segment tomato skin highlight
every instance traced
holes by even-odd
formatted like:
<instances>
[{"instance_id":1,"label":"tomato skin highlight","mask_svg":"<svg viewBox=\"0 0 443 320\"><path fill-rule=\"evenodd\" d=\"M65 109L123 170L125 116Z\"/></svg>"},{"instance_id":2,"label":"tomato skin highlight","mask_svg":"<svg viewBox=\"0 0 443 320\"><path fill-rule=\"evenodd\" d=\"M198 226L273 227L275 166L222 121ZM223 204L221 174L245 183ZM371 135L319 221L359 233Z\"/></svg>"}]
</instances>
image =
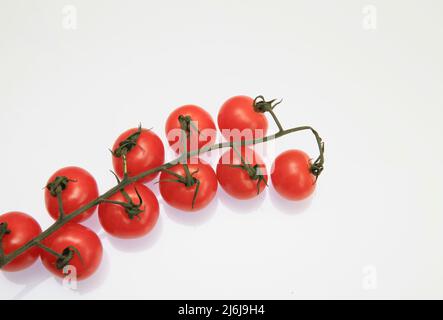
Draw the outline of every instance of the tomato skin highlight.
<instances>
[{"instance_id":1,"label":"tomato skin highlight","mask_svg":"<svg viewBox=\"0 0 443 320\"><path fill-rule=\"evenodd\" d=\"M131 177L136 176L146 171L160 166L164 163L165 153L164 147L161 140L152 130L142 129L141 133L137 141L137 145L130 150L127 155L127 166L128 176ZM124 171L123 164L123 157L119 158L113 155L113 164L114 170L119 177L123 178ZM139 130L138 128L134 128L128 130L120 135L115 142L112 150L116 150L121 142ZM153 180L158 174L156 172L138 181L141 183L145 183Z\"/></svg>"},{"instance_id":2,"label":"tomato skin highlight","mask_svg":"<svg viewBox=\"0 0 443 320\"><path fill-rule=\"evenodd\" d=\"M232 148L224 153L219 160L216 171L218 180L224 191L233 197L242 200L250 199L258 196L266 187L266 181L268 181L268 177L266 167L262 159L256 152L251 149L243 146L239 151L246 162L252 166L258 165L261 173L263 176L264 180L260 181L259 188L259 194L257 186L258 181L251 179L247 171L241 168L234 168L229 165L241 165L242 163L241 159L238 155Z\"/></svg>"},{"instance_id":3,"label":"tomato skin highlight","mask_svg":"<svg viewBox=\"0 0 443 320\"><path fill-rule=\"evenodd\" d=\"M149 233L155 226L158 220L159 214L159 204L157 199L153 192L149 188L144 185L139 183L135 183L125 188L125 190L135 204L139 204L139 199L137 195L136 189L140 196L143 202L141 209L144 211L131 219L130 219L124 208L121 206L116 204L104 203L100 204L98 212L100 222L105 231L113 236L126 239L139 238ZM117 201L126 203L127 201L122 193L119 192L109 198L109 200Z\"/></svg>"},{"instance_id":4,"label":"tomato skin highlight","mask_svg":"<svg viewBox=\"0 0 443 320\"><path fill-rule=\"evenodd\" d=\"M311 162L309 157L305 152L298 150L289 150L279 155L275 160L273 165L271 177L272 182L275 189L280 195L289 200L302 200L307 198L314 192L316 185L316 178L311 172Z\"/></svg>"},{"instance_id":5,"label":"tomato skin highlight","mask_svg":"<svg viewBox=\"0 0 443 320\"><path fill-rule=\"evenodd\" d=\"M1 241L5 255L7 255L18 249L39 235L42 231L40 226L36 220L27 214L20 212L11 212L0 215L0 223L7 223L7 228L11 232L4 235ZM31 266L38 259L40 252L40 248L34 246L23 253L14 259L2 268L3 271L14 272L23 270Z\"/></svg>"},{"instance_id":6,"label":"tomato skin highlight","mask_svg":"<svg viewBox=\"0 0 443 320\"><path fill-rule=\"evenodd\" d=\"M266 117L263 113L257 112L254 109L254 99L247 96L236 96L227 100L222 106L218 115L218 126L224 137L229 141L236 141L262 138L266 135L268 128L268 121ZM240 136L235 134L235 130L240 130L240 132L246 130L250 133L246 136L240 133ZM227 135L227 130L231 131L231 136Z\"/></svg>"},{"instance_id":7,"label":"tomato skin highlight","mask_svg":"<svg viewBox=\"0 0 443 320\"><path fill-rule=\"evenodd\" d=\"M78 167L66 167L57 171L49 178L48 183L52 182L57 176L64 176L73 181L68 182L66 188L62 192L63 209L66 215L70 214L74 211L84 206L99 197L99 191L95 178L87 171ZM53 219L57 219L59 216L59 209L57 197L52 195L48 189L45 189L45 202L47 210ZM74 218L71 222L81 222L89 218L96 211L96 206Z\"/></svg>"},{"instance_id":8,"label":"tomato skin highlight","mask_svg":"<svg viewBox=\"0 0 443 320\"><path fill-rule=\"evenodd\" d=\"M176 153L180 153L184 151L180 143L181 135L181 126L179 120L178 121L179 116L189 116L198 126L197 128L200 134L193 128L190 129L191 133L188 137L187 146L187 151L194 151L203 147L213 145L216 139L216 126L211 116L207 111L200 107L195 105L184 105L174 110L169 116L166 122L165 129L166 136L168 137L168 143ZM177 135L173 133L178 133Z\"/></svg>"},{"instance_id":9,"label":"tomato skin highlight","mask_svg":"<svg viewBox=\"0 0 443 320\"><path fill-rule=\"evenodd\" d=\"M59 253L63 252L63 250L70 246L74 247L79 251L81 258L75 253L68 265L75 267L76 271L77 280L83 280L91 276L98 268L101 262L103 253L103 248L99 237L90 229L82 225L75 223L68 223L62 227L43 241L44 245ZM55 264L57 259L54 255L42 249L41 252L41 259L43 264L50 272L59 277L66 277L62 269L57 269Z\"/></svg>"},{"instance_id":10,"label":"tomato skin highlight","mask_svg":"<svg viewBox=\"0 0 443 320\"><path fill-rule=\"evenodd\" d=\"M194 207L192 205L196 185L187 188L183 183L166 181L164 180L177 179L175 176L163 171L160 176L160 192L164 200L171 206L177 209L190 212L194 212L202 209L209 205L215 196L218 188L218 184L216 174L210 165L200 159L198 160L193 159L187 164L191 173L198 170L198 172L193 175L193 177L200 180L200 186ZM168 169L171 171L183 176L185 176L185 171L182 164L178 164Z\"/></svg>"}]
</instances>

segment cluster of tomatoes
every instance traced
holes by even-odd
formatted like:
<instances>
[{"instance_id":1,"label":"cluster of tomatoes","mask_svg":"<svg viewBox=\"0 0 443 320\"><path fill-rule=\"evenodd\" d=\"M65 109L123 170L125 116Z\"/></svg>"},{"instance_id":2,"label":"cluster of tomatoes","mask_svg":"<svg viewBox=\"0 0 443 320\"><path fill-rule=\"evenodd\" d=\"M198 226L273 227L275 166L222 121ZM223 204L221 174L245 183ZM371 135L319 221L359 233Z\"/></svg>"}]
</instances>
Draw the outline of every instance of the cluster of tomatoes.
<instances>
[{"instance_id":1,"label":"cluster of tomatoes","mask_svg":"<svg viewBox=\"0 0 443 320\"><path fill-rule=\"evenodd\" d=\"M112 149L114 171L118 181L140 177L108 197L100 197L97 182L91 174L82 168L68 167L58 170L49 178L45 192L45 201L48 212L62 226L3 266L4 271L18 271L30 266L40 257L44 266L55 275L63 277L65 266L75 266L77 280L85 279L93 274L100 264L103 249L99 237L91 230L80 223L92 216L98 207L98 216L103 229L112 236L120 238L137 238L148 234L155 226L159 216L159 204L156 196L145 184L160 175L158 180L161 196L168 205L184 211L195 212L207 206L214 199L219 184L231 196L238 199L250 199L259 195L268 186L268 171L260 156L251 148L241 144L226 151L220 158L215 171L210 165L199 158L199 151L214 146L217 134L215 124L209 112L195 105L187 105L176 109L168 117L165 128L169 144L176 153L187 155L186 161L165 164L165 151L161 139L152 131L140 127L128 130L118 137ZM257 139L265 137L268 129L268 121L264 112L269 111L270 103L245 96L237 96L225 101L218 114L218 127L227 141L246 138L228 134L231 132L251 132L250 138ZM274 187L279 194L290 200L300 200L306 198L314 191L316 180L310 159L304 152L297 150L288 150L275 159L270 176ZM37 221L27 214L15 212L0 215L0 254L6 256L38 237L42 231ZM62 223L68 216L78 210L82 211L67 223Z\"/></svg>"}]
</instances>

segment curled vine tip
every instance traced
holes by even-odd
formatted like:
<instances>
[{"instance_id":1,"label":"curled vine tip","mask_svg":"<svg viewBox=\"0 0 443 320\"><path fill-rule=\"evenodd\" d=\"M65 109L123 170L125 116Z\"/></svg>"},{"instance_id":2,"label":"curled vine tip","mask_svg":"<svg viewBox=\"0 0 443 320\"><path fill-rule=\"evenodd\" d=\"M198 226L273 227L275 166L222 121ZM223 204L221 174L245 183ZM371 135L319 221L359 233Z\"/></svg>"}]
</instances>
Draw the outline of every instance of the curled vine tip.
<instances>
[{"instance_id":1,"label":"curled vine tip","mask_svg":"<svg viewBox=\"0 0 443 320\"><path fill-rule=\"evenodd\" d=\"M268 101L261 95L257 96L254 100L253 106L255 111L260 113L271 112L276 106L280 104L283 100L277 101L276 103L277 99L275 99Z\"/></svg>"}]
</instances>

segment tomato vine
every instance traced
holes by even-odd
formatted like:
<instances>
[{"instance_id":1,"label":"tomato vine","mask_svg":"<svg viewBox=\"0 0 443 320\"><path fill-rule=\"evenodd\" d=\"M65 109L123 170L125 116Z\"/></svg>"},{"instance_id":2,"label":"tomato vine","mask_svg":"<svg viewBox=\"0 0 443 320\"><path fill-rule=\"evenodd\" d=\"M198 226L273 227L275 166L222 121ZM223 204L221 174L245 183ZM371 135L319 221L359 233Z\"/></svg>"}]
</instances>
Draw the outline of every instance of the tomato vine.
<instances>
[{"instance_id":1,"label":"tomato vine","mask_svg":"<svg viewBox=\"0 0 443 320\"><path fill-rule=\"evenodd\" d=\"M120 142L115 150L111 150L113 156L123 159L123 176L120 180L114 172L117 179L117 185L87 204L68 214L63 210L62 192L71 181L66 177L58 177L53 181L49 183L47 187L52 196L57 197L59 212L59 216L50 227L19 248L7 254L3 251L2 240L10 231L6 223L0 223L0 268L2 268L29 249L36 246L54 255L57 259L57 265L64 267L75 254L82 258L75 247L67 247L62 253L56 252L44 245L43 241L65 225L83 213L103 203L110 203L122 206L133 220L141 211L142 200L136 188L135 189L139 202L135 204L124 190L129 186L151 175L162 172L168 173L176 177L176 182L191 186L196 185L196 193L198 193L199 181L192 176L197 172L190 172L187 163L188 159L217 149L232 148L240 156L242 163L236 167L247 171L251 179L257 180L257 191L260 192L260 184L263 178L257 172L258 168L248 165L239 152L238 148L264 143L296 132L309 131L314 135L317 144L319 155L310 166L310 170L316 181L324 168L324 142L316 130L310 126L303 126L284 129L273 109L282 102L274 100L266 101L263 96L258 96L253 102L254 111L260 113L270 113L278 128L277 133L248 140L229 141L207 146L196 150L187 150L187 137L191 129L198 132L197 128L192 128L192 119L180 116L179 121L185 137L183 153L171 161L133 176L128 176L126 155L137 145L137 140L142 131L141 126L127 138ZM181 176L169 170L176 165L184 165L185 175ZM109 200L114 194L122 192L127 202ZM194 206L195 195L191 206Z\"/></svg>"}]
</instances>

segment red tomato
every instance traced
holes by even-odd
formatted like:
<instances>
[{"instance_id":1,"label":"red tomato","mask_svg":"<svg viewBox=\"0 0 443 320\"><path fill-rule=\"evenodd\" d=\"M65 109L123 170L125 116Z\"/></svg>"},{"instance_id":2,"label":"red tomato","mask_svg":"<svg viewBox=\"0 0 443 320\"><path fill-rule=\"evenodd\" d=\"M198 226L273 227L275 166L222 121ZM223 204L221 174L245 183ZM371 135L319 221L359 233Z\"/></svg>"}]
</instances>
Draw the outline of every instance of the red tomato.
<instances>
[{"instance_id":1,"label":"red tomato","mask_svg":"<svg viewBox=\"0 0 443 320\"><path fill-rule=\"evenodd\" d=\"M239 199L249 199L255 197L265 189L268 179L266 167L261 158L256 152L249 148L245 147L239 149L244 160L251 167L251 175L243 168L232 166L238 166L243 164L237 152L235 152L232 148L223 154L218 163L217 168L217 175L219 183L226 192L232 196Z\"/></svg>"},{"instance_id":2,"label":"red tomato","mask_svg":"<svg viewBox=\"0 0 443 320\"><path fill-rule=\"evenodd\" d=\"M41 233L41 228L37 221L27 214L19 212L11 212L0 215L0 224L5 223L9 232L2 237L1 244L5 255L7 255L18 249L30 241ZM13 272L22 270L32 265L38 258L40 251L38 247L34 246L23 253L14 259L2 268L1 270Z\"/></svg>"},{"instance_id":3,"label":"red tomato","mask_svg":"<svg viewBox=\"0 0 443 320\"><path fill-rule=\"evenodd\" d=\"M196 211L204 208L212 201L216 193L218 186L217 178L215 173L211 166L202 160L191 159L190 163L188 165L190 172L193 173L193 177L200 182L198 193L195 200L194 207L192 206L197 184L188 187L183 183L172 181L178 179L173 175L164 171L160 174L160 192L165 201L170 205L175 208L186 211ZM185 171L182 164L178 164L168 170L184 177L185 175Z\"/></svg>"},{"instance_id":4,"label":"red tomato","mask_svg":"<svg viewBox=\"0 0 443 320\"><path fill-rule=\"evenodd\" d=\"M69 265L75 268L77 280L82 280L87 278L93 274L98 268L102 258L103 250L101 242L98 236L90 229L82 225L74 223L68 223L44 240L43 244L54 251L60 254L64 253L72 257L59 266L59 259L54 255L42 249L41 252L41 259L45 267L56 276L62 277L66 276L63 271L64 265Z\"/></svg>"},{"instance_id":5,"label":"red tomato","mask_svg":"<svg viewBox=\"0 0 443 320\"><path fill-rule=\"evenodd\" d=\"M140 133L134 144L129 146L126 157L127 159L127 168L128 176L131 177L138 175L144 172L162 165L164 161L164 147L162 141L155 133L150 130L145 129L141 129ZM113 156L113 162L114 170L120 178L123 178L124 170L123 161L123 157L117 157L114 152L125 143L125 140L132 136L137 135L140 129L138 128L133 128L120 135L113 146L114 155ZM139 181L141 183L152 181L158 174L152 174Z\"/></svg>"},{"instance_id":6,"label":"red tomato","mask_svg":"<svg viewBox=\"0 0 443 320\"><path fill-rule=\"evenodd\" d=\"M136 183L125 188L125 192L129 195L135 208L137 213L136 215L132 215L125 210L121 205L109 203L103 203L99 205L99 216L100 222L105 231L116 237L123 238L136 238L141 237L149 233L155 226L159 216L159 205L156 197L150 189L142 184ZM120 192L118 192L107 200L128 203L124 195Z\"/></svg>"},{"instance_id":7,"label":"red tomato","mask_svg":"<svg viewBox=\"0 0 443 320\"><path fill-rule=\"evenodd\" d=\"M268 122L266 117L263 113L254 111L254 99L246 96L235 96L226 101L221 108L218 115L218 126L225 138L229 141L249 140L262 138L266 135L268 127Z\"/></svg>"},{"instance_id":8,"label":"red tomato","mask_svg":"<svg viewBox=\"0 0 443 320\"><path fill-rule=\"evenodd\" d=\"M273 185L277 192L284 197L290 200L302 200L310 196L314 192L316 184L316 179L311 170L311 162L309 156L301 150L290 150L283 153L276 158L273 167L271 177Z\"/></svg>"},{"instance_id":9,"label":"red tomato","mask_svg":"<svg viewBox=\"0 0 443 320\"><path fill-rule=\"evenodd\" d=\"M65 184L61 183L63 208L66 215L70 214L76 210L84 206L99 197L99 193L97 184L93 176L87 171L78 167L66 167L54 173L48 180L48 186L55 181L56 181L57 177L65 177ZM45 199L46 207L50 215L56 220L59 216L59 209L57 196L51 193L50 188L45 188ZM95 211L96 207L93 207L75 218L70 222L80 222L89 218Z\"/></svg>"},{"instance_id":10,"label":"red tomato","mask_svg":"<svg viewBox=\"0 0 443 320\"><path fill-rule=\"evenodd\" d=\"M214 144L216 139L216 129L215 124L210 114L200 107L193 105L185 105L174 110L167 119L165 130L169 145L171 146L176 153L180 153L185 152L182 143L182 126L180 120L184 121L187 134L187 150L188 152L197 150ZM192 121L191 125L189 125L189 121Z\"/></svg>"}]
</instances>

